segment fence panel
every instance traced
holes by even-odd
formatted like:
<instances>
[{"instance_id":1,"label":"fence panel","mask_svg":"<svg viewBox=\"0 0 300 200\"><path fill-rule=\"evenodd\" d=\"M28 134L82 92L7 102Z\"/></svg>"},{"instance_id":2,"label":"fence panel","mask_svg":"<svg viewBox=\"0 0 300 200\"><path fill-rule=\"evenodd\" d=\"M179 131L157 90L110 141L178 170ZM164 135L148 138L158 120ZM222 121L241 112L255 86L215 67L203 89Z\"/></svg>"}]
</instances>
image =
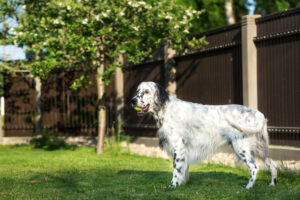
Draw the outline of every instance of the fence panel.
<instances>
[{"instance_id":1,"label":"fence panel","mask_svg":"<svg viewBox=\"0 0 300 200\"><path fill-rule=\"evenodd\" d=\"M8 74L5 74L4 83L5 110L5 114L4 129L6 137L17 136L33 136L35 129L35 115L36 107L34 79L24 76L20 75L16 76L12 76Z\"/></svg>"},{"instance_id":2,"label":"fence panel","mask_svg":"<svg viewBox=\"0 0 300 200\"><path fill-rule=\"evenodd\" d=\"M88 77L92 84L76 90L72 90L70 87L79 72L73 71L64 71L59 73L55 76L47 80L42 82L42 100L43 110L42 125L43 129L49 130L57 135L72 136L77 136L81 135L88 136L97 135L97 86L94 73Z\"/></svg>"},{"instance_id":3,"label":"fence panel","mask_svg":"<svg viewBox=\"0 0 300 200\"><path fill-rule=\"evenodd\" d=\"M177 85L177 96L182 99L205 104L230 104L234 103L238 104L242 104L242 72L241 49L241 35L240 24L236 24L230 26L222 27L209 32L203 33L203 35L206 35L206 39L210 44L203 50L187 56L177 56L175 60L177 65L176 77Z\"/></svg>"},{"instance_id":4,"label":"fence panel","mask_svg":"<svg viewBox=\"0 0 300 200\"><path fill-rule=\"evenodd\" d=\"M258 34L255 40L257 48L258 76L258 107L266 116L269 120L269 128L271 144L284 145L300 146L300 61L299 57L300 53L300 9L299 8L288 11L260 18L256 20Z\"/></svg>"}]
</instances>

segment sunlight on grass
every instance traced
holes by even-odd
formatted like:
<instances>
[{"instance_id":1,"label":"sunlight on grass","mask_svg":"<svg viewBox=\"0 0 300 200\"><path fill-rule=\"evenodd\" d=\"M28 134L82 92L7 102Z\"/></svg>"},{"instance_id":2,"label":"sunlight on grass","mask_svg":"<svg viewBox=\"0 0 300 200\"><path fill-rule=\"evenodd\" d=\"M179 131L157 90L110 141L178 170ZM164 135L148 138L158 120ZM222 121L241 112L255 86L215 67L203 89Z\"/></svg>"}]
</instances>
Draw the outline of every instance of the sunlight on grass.
<instances>
[{"instance_id":1,"label":"sunlight on grass","mask_svg":"<svg viewBox=\"0 0 300 200\"><path fill-rule=\"evenodd\" d=\"M265 199L300 199L300 173L283 172L279 173L279 185L276 187L267 187L270 177L269 172L260 172L256 184L252 190L243 190L240 186L246 183L248 179L248 173L246 169L212 164L207 164L191 166L190 173L190 180L187 185L170 190L162 189L170 182L172 175L172 165L171 161L157 158L151 158L135 155L131 155L126 149L122 150L118 148L110 148L105 154L100 156L96 155L94 148L78 148L70 150L58 150L52 151L32 149L30 145L24 145L20 146L0 146L0 193L1 199Z\"/></svg>"}]
</instances>

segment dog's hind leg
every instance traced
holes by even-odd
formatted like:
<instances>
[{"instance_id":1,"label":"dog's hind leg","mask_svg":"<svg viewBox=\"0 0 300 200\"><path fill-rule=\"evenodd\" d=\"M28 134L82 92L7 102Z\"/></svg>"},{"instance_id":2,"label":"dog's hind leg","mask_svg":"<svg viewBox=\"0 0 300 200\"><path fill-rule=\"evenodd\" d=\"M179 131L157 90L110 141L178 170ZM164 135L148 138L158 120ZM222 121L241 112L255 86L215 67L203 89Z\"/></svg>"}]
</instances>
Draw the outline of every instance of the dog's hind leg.
<instances>
[{"instance_id":1,"label":"dog's hind leg","mask_svg":"<svg viewBox=\"0 0 300 200\"><path fill-rule=\"evenodd\" d=\"M184 144L178 144L180 145L175 145L175 148L173 154L173 177L170 185L166 187L176 187L176 186L185 184L188 181L189 177L189 165L188 163L187 152L184 146Z\"/></svg>"},{"instance_id":2,"label":"dog's hind leg","mask_svg":"<svg viewBox=\"0 0 300 200\"><path fill-rule=\"evenodd\" d=\"M265 160L265 163L269 169L271 173L271 183L268 185L273 186L277 185L278 181L277 176L277 165L271 158L267 157Z\"/></svg>"},{"instance_id":3,"label":"dog's hind leg","mask_svg":"<svg viewBox=\"0 0 300 200\"><path fill-rule=\"evenodd\" d=\"M259 169L255 162L252 154L251 153L250 146L246 143L245 143L243 139L237 139L232 141L232 145L235 152L238 157L245 162L250 172L250 177L247 185L242 187L248 189L252 187L254 184L256 180L257 172L258 174Z\"/></svg>"}]
</instances>

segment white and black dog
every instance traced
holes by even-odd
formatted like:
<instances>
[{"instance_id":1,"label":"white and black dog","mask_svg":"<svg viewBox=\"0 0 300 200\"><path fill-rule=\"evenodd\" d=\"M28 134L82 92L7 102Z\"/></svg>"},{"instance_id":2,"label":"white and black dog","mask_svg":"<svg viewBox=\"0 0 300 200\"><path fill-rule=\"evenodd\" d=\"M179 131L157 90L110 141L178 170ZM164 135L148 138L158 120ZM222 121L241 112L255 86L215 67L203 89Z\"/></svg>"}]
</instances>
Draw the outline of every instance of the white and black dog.
<instances>
[{"instance_id":1,"label":"white and black dog","mask_svg":"<svg viewBox=\"0 0 300 200\"><path fill-rule=\"evenodd\" d=\"M244 187L248 189L253 186L259 169L255 162L254 157L261 158L271 171L272 178L270 185L277 185L277 168L276 164L269 156L269 151L268 146L269 142L267 130L267 120L261 112L241 105L227 105L217 106L205 105L183 101L168 95L164 88L158 84L153 82L143 82L138 86L136 95L130 102L133 107L138 107L141 109L138 113L139 116L148 113L152 114L156 121L158 128L159 145L166 150L173 159L173 177L171 183L168 187L175 187L186 183L189 178L189 164L201 161L216 152L219 147L225 144L231 144L238 158L245 162L250 172L250 178L248 184Z\"/></svg>"}]
</instances>

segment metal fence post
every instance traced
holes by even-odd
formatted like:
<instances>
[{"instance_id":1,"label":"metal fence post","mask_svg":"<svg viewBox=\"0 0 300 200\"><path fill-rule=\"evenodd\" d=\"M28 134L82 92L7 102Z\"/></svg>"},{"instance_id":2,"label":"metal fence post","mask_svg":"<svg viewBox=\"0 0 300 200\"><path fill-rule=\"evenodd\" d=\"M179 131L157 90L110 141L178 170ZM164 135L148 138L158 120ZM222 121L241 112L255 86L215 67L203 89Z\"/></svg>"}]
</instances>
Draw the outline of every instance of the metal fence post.
<instances>
[{"instance_id":1,"label":"metal fence post","mask_svg":"<svg viewBox=\"0 0 300 200\"><path fill-rule=\"evenodd\" d=\"M258 108L257 85L257 50L255 45L253 39L257 34L257 30L256 26L255 19L260 17L260 15L247 15L242 17L242 25L241 29L242 35L242 68L243 90L243 104L250 107L257 109Z\"/></svg>"},{"instance_id":2,"label":"metal fence post","mask_svg":"<svg viewBox=\"0 0 300 200\"><path fill-rule=\"evenodd\" d=\"M171 95L176 97L176 91L177 87L176 80L176 71L174 57L176 55L176 51L175 50L171 48L171 44L169 40L165 45L164 48L164 76L166 91Z\"/></svg>"}]
</instances>

